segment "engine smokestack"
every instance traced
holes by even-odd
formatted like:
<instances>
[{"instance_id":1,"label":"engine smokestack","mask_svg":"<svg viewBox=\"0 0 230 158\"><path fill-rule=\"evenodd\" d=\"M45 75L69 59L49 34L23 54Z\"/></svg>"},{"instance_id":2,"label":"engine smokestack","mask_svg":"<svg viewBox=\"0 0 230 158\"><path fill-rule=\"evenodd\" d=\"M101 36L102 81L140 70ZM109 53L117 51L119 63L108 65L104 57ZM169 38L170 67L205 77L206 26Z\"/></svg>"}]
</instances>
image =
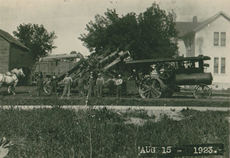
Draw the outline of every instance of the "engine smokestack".
<instances>
[{"instance_id":1,"label":"engine smokestack","mask_svg":"<svg viewBox=\"0 0 230 158\"><path fill-rule=\"evenodd\" d=\"M193 16L193 23L197 23L197 16Z\"/></svg>"}]
</instances>

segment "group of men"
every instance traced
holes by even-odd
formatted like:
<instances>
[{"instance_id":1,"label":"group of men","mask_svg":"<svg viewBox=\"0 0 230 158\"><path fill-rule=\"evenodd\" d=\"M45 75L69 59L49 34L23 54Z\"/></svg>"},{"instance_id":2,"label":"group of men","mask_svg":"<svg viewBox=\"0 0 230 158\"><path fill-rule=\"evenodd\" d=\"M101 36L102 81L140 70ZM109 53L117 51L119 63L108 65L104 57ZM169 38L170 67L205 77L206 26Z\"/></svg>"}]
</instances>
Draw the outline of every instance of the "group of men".
<instances>
[{"instance_id":1,"label":"group of men","mask_svg":"<svg viewBox=\"0 0 230 158\"><path fill-rule=\"evenodd\" d=\"M108 83L109 93L109 97L114 96L116 87L117 89L117 97L121 97L121 93L123 80L119 74L117 79L113 77L110 78L105 82L103 77L102 76L100 72L95 80L94 76L92 71L90 74L89 82L85 84L88 85L88 87L83 89L82 87L79 91L79 94L87 95L89 97L93 95L99 97L103 96L102 95L102 90L105 83ZM81 78L78 83L78 86L81 86L82 84ZM84 84L86 83L82 83ZM84 91L85 90L87 91Z\"/></svg>"},{"instance_id":2,"label":"group of men","mask_svg":"<svg viewBox=\"0 0 230 158\"><path fill-rule=\"evenodd\" d=\"M93 93L96 97L96 93L97 91L97 96L100 97L102 96L102 89L105 83L108 83L109 94L110 98L112 95L113 97L115 93L115 89L117 89L117 97L121 97L122 87L123 79L122 79L120 74L119 73L118 78L111 77L105 82L103 77L102 77L100 73L99 73L97 78L96 81L96 83L94 80L93 73L90 74L90 79L88 92L88 96L91 96L92 94ZM97 85L95 87L94 83L95 84ZM95 89L96 87L96 91Z\"/></svg>"},{"instance_id":3,"label":"group of men","mask_svg":"<svg viewBox=\"0 0 230 158\"><path fill-rule=\"evenodd\" d=\"M73 80L72 79L67 72L65 75L65 78L63 80L64 84L64 88L63 93L61 97L61 98L65 97L66 92L68 97L70 94L70 90L71 84ZM57 77L54 72L53 72L50 78L50 86L49 84L50 88L49 95L52 95L53 91L56 95L58 95L57 90ZM42 73L39 73L38 76L37 83L36 81L37 89L37 96L41 96L42 94L44 84L43 86L43 84L44 82ZM68 94L67 92L68 91Z\"/></svg>"},{"instance_id":4,"label":"group of men","mask_svg":"<svg viewBox=\"0 0 230 158\"><path fill-rule=\"evenodd\" d=\"M90 77L88 83L85 81L82 75L80 75L80 77L78 81L78 90L79 96L85 96L85 95L89 97L93 95L96 96L101 97L102 95L102 90L105 83L108 83L109 92L109 96L114 96L115 89L117 89L117 97L121 97L122 88L123 78L122 80L120 73L117 78L112 77L105 82L103 77L102 77L101 73L98 74L96 80L94 76L93 77L93 72L90 72ZM68 73L66 73L65 77L63 80L64 84L64 88L63 93L61 97L62 98L64 97L67 92L67 96L71 95L70 94L71 85L73 81L71 77L70 77ZM57 90L57 76L53 73L50 78L50 90L49 95L52 95L53 91L56 95L58 95ZM40 96L42 95L43 87L43 79L42 74L41 72L38 76L37 83L37 95Z\"/></svg>"}]
</instances>

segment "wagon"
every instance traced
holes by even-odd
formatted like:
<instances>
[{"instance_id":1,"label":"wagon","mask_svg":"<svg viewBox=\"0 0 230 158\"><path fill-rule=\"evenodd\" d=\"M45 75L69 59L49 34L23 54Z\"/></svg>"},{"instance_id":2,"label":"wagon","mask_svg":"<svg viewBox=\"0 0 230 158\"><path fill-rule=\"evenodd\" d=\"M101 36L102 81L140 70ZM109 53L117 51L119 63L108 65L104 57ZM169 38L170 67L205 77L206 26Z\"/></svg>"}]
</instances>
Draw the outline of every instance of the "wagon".
<instances>
[{"instance_id":1,"label":"wagon","mask_svg":"<svg viewBox=\"0 0 230 158\"><path fill-rule=\"evenodd\" d=\"M42 74L45 80L49 78L52 74L54 72L57 76L61 75L71 69L75 67L77 63L78 54L73 54L69 55L65 54L59 54L57 55L51 55L47 57L45 57L36 62L32 70L32 83L35 84L39 74Z\"/></svg>"},{"instance_id":2,"label":"wagon","mask_svg":"<svg viewBox=\"0 0 230 158\"><path fill-rule=\"evenodd\" d=\"M203 62L211 58L207 56L200 56L195 57L183 57L171 58L157 59L135 60L127 61L126 64L135 67L143 67L141 80L139 82L139 86L138 90L141 97L144 98L152 98L167 97L171 97L174 92L179 92L182 86L195 86L193 93L196 98L209 98L211 95L211 88L208 86L212 84L213 77L211 73L205 72L205 70L209 65Z\"/></svg>"}]
</instances>

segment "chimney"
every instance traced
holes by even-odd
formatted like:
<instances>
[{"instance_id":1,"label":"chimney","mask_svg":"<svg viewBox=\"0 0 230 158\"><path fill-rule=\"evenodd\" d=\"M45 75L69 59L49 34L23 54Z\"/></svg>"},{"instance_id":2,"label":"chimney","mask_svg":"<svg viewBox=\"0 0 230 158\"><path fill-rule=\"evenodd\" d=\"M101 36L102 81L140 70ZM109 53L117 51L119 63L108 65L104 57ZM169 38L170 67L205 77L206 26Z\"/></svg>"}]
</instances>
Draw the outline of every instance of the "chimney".
<instances>
[{"instance_id":1,"label":"chimney","mask_svg":"<svg viewBox=\"0 0 230 158\"><path fill-rule=\"evenodd\" d=\"M193 23L197 23L197 16L193 16Z\"/></svg>"}]
</instances>

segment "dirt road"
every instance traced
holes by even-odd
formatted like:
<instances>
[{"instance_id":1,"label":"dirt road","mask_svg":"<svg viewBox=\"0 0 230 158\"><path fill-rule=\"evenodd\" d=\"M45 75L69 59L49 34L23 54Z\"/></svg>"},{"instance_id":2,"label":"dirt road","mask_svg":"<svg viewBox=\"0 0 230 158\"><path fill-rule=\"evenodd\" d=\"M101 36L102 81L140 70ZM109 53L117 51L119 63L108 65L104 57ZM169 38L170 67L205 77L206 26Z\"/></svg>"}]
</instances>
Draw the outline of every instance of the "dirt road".
<instances>
[{"instance_id":1,"label":"dirt road","mask_svg":"<svg viewBox=\"0 0 230 158\"><path fill-rule=\"evenodd\" d=\"M100 108L105 107L109 109L114 109L122 112L128 109L134 110L135 109L143 109L148 111L148 115L156 115L156 120L160 119L161 115L165 114L176 120L180 120L182 117L180 113L181 109L187 109L187 108L201 111L210 110L221 111L225 111L229 110L230 100L230 94L226 93L214 93L210 99L195 99L191 93L185 92L181 92L179 93L175 93L172 98L148 99L141 99L139 95L133 96L125 96L119 101L114 97L109 98L105 95L101 98L92 98L88 101L91 101L91 105L95 105L94 108ZM36 97L36 87L32 86L21 86L16 89L17 95L8 95L3 88L0 92L3 92L2 98L0 100L10 101L15 100L20 100L24 99L23 104L16 104L15 108L27 109L38 108L51 108L50 104L48 104L52 102L47 102L47 100L53 100L54 104L58 102L63 103L63 108L72 108L76 110L84 108L88 108L88 106L85 106L85 98L80 98L75 91L72 91L72 95L68 98L60 99L60 95L58 96L55 95L49 96L45 94L41 97ZM39 100L38 105L30 104L32 100ZM4 101L2 104L2 108L10 108L9 103L7 106ZM25 103L28 102L28 104Z\"/></svg>"}]
</instances>

